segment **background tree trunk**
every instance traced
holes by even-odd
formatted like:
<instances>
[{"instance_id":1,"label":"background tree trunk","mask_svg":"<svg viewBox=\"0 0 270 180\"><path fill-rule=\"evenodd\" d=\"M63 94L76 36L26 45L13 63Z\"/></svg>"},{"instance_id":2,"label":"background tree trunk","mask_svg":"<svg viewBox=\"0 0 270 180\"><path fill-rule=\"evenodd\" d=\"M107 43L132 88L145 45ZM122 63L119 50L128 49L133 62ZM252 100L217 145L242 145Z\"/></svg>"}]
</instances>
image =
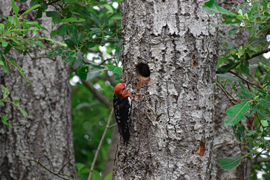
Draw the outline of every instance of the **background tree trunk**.
<instances>
[{"instance_id":1,"label":"background tree trunk","mask_svg":"<svg viewBox=\"0 0 270 180\"><path fill-rule=\"evenodd\" d=\"M233 106L228 99L224 94L220 88L216 84L215 89L215 114L214 118L215 126L215 133L213 146L212 155L213 164L211 172L212 179L229 180L233 179L242 180L246 180L250 179L251 162L245 159L236 167L232 169L228 170L224 170L219 167L217 163L217 159L235 156L241 156L246 155L247 151L246 145L242 145L235 137L233 131L232 126L223 126L226 115L226 110L232 106ZM227 26L223 27L218 27L219 53L220 56L222 48L221 40L226 39L234 43L238 48L245 43L248 37L247 31L243 30L233 35L229 36L228 35L229 28ZM226 9L232 10L232 6L237 7L238 3L244 3L244 0L238 1L216 0L217 4ZM225 23L220 14L217 14L218 24L225 24ZM239 84L235 84L236 88ZM245 124L245 120L241 121Z\"/></svg>"},{"instance_id":2,"label":"background tree trunk","mask_svg":"<svg viewBox=\"0 0 270 180\"><path fill-rule=\"evenodd\" d=\"M157 1L131 1L123 0L123 50L122 54L123 60L123 72L125 81L135 77L137 81L133 83L131 92L135 106L131 124L131 140L127 147L123 145L123 139L119 144L116 156L114 174L114 179L211 179L211 168L212 150L214 131L214 91L215 63L217 56L216 30L209 25L216 22L215 17L209 17L202 9L203 2L167 0ZM150 69L150 79L147 78L148 74L145 66L139 63L147 64Z\"/></svg>"},{"instance_id":3,"label":"background tree trunk","mask_svg":"<svg viewBox=\"0 0 270 180\"><path fill-rule=\"evenodd\" d=\"M0 128L3 132L0 136L0 174L1 180L5 180L16 179L20 180L31 179L63 179L54 175L37 163L28 159L37 160L52 171L57 173L67 162L67 164L60 173L69 175L71 178L76 179L76 174L71 123L71 112L70 105L71 97L69 81L69 64L61 62L61 60L54 61L44 58L36 60L32 60L29 56L22 56L15 50L10 52L11 56L17 59L17 63L23 68L27 78L31 84L27 85L25 80L14 67L11 73L5 74L1 68L0 75L1 82L10 92L10 100L19 100L21 107L30 115L26 119L18 109L10 104L6 104L5 108L1 108L1 113L5 113L9 119L10 128L0 123ZM1 16L8 16L11 10L11 0L0 1L0 8ZM51 29L51 19L43 18L39 20L47 29ZM32 57L40 57L45 56L44 50L33 52ZM16 2L20 9L25 10L29 8L26 4L21 4ZM36 16L33 14L29 14L28 19L32 17Z\"/></svg>"}]
</instances>

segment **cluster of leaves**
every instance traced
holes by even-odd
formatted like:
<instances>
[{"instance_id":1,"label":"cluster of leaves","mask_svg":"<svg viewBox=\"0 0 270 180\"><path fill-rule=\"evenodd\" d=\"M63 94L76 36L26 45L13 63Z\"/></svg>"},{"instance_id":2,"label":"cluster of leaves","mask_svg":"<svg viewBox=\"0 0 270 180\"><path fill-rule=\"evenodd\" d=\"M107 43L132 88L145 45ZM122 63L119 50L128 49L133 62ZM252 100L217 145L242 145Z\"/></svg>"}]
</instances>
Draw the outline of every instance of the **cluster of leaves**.
<instances>
[{"instance_id":1,"label":"cluster of leaves","mask_svg":"<svg viewBox=\"0 0 270 180\"><path fill-rule=\"evenodd\" d=\"M107 71L112 71L119 78L122 73L122 68L118 67L121 60L121 56L122 42L120 33L121 31L121 19L120 10L112 6L113 1L121 5L121 0L107 1L94 0L90 1L66 0L32 0L30 3L30 8L24 11L16 5L15 0L11 0L12 4L13 13L6 17L0 18L0 65L6 73L11 73L10 66L14 66L26 80L27 84L30 84L22 68L17 64L17 60L10 55L11 50L15 50L22 55L28 55L33 59L37 59L40 57L31 57L31 53L36 50L42 50L46 51L47 57L41 57L55 60L55 58L61 56L62 61L70 63L72 70L72 76L77 75L82 80L92 80L107 73ZM90 115L82 114L78 114L79 111L73 112L74 144L75 142L77 176L85 180L95 152L89 151L91 149L96 149L103 131L104 127L98 124L108 118L108 110L102 106L96 106L96 110L92 112L91 116L96 117L90 124L86 125L89 120ZM100 179L100 173L103 169L109 143L105 143L105 148L101 150L101 160L97 162L96 169L93 174L93 179ZM12 101L8 100L9 91L6 87L2 86L2 92L0 102L0 106L5 106L5 103L11 103L20 109L23 114L27 117L27 113L20 108L18 100ZM52 31L47 30L43 25L39 23L38 19L42 17L45 13L47 17L52 18L53 24ZM97 55L99 61L86 59L86 57L89 52ZM112 92L110 86L105 86L105 80L98 84L103 84L102 88L108 92ZM8 126L8 117L2 113L2 123ZM98 141L94 141L84 138L86 134L91 139L94 133ZM31 20L24 18L30 13L35 16L35 20ZM106 47L106 58L103 52L99 51L101 46ZM79 103L75 107L82 105L82 101L74 100ZM64 42L54 40L55 38L64 39ZM54 11L48 10L49 6L53 6ZM91 98L87 103L94 104ZM88 94L81 98L92 97ZM46 37L42 34L50 34L50 37ZM107 94L107 97L112 97L112 94ZM22 4L28 0L21 0ZM75 98L80 98L73 94ZM98 114L103 114L99 118ZM79 89L86 89L81 87Z\"/></svg>"},{"instance_id":2,"label":"cluster of leaves","mask_svg":"<svg viewBox=\"0 0 270 180\"><path fill-rule=\"evenodd\" d=\"M253 0L240 5L231 12L217 5L214 0L210 0L204 4L203 8L210 16L216 13L220 13L227 24L221 25L212 25L213 27L226 26L230 26L231 28L228 33L230 35L242 30L249 31L249 36L246 42L242 46L238 47L234 44L226 40L223 43L223 53L219 58L216 66L217 70L217 74L216 82L226 95L234 106L233 106L226 111L227 115L224 122L224 126L232 125L236 138L244 144L249 149L249 153L244 156L231 157L217 160L222 169L230 169L238 165L243 158L252 158L255 160L259 157L269 157L270 146L269 137L270 130L269 126L270 122L270 62L262 55L270 50L267 46L266 35L267 31L270 27L270 3L266 0ZM247 123L241 121L245 118ZM267 173L270 169L264 169Z\"/></svg>"}]
</instances>

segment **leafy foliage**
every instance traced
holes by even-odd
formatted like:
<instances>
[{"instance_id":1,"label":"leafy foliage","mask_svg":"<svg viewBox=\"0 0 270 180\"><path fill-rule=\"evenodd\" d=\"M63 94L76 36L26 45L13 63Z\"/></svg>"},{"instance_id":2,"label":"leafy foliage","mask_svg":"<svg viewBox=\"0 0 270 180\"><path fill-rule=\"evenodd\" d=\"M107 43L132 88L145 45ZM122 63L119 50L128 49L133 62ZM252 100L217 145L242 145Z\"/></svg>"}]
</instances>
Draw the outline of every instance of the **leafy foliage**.
<instances>
[{"instance_id":1,"label":"leafy foliage","mask_svg":"<svg viewBox=\"0 0 270 180\"><path fill-rule=\"evenodd\" d=\"M212 25L213 27L226 26L231 27L227 35L231 35L241 30L249 31L249 37L246 43L239 47L227 40L223 41L223 53L219 58L217 64L217 75L216 82L234 105L226 111L227 117L225 118L224 125L232 125L236 138L244 144L250 144L250 152L245 156L231 157L217 160L222 169L230 169L238 165L244 157L250 158L249 154L252 153L253 157L269 157L269 150L270 144L268 139L270 131L269 125L270 117L270 107L269 103L270 97L270 65L269 60L262 55L270 50L267 43L265 35L267 35L270 26L269 21L270 20L269 1L263 0L259 0L250 1L240 5L231 12L217 5L214 0L210 0L204 4L203 9L210 15L217 13L221 13L226 25ZM248 120L246 126L241 122L245 116ZM266 172L270 170L268 165L264 167L260 166ZM232 93L238 94L238 97L232 96ZM239 86L235 86L235 82L239 82ZM228 88L233 91L228 92Z\"/></svg>"}]
</instances>

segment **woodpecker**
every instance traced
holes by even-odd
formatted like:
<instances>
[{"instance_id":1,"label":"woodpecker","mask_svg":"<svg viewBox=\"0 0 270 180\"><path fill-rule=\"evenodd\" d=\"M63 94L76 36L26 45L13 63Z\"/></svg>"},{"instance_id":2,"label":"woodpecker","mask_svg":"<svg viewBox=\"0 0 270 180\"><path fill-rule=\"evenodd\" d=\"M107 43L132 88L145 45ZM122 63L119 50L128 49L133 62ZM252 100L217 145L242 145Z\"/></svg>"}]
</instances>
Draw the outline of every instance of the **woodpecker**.
<instances>
[{"instance_id":1,"label":"woodpecker","mask_svg":"<svg viewBox=\"0 0 270 180\"><path fill-rule=\"evenodd\" d=\"M127 85L131 82L131 80L126 83L127 84L121 83L117 84L115 87L114 92L115 92L113 100L113 104L116 121L118 125L118 131L123 138L125 146L126 145L127 146L130 136L129 127L130 117L132 106L132 98L130 94L126 89Z\"/></svg>"}]
</instances>

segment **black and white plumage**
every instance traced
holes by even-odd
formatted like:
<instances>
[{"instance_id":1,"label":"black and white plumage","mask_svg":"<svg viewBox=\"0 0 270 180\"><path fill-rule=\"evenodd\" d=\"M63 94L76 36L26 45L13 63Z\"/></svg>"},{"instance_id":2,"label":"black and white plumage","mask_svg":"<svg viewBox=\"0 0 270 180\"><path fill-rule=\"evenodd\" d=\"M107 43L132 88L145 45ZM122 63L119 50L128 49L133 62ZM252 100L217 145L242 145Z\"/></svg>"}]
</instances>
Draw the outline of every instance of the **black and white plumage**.
<instances>
[{"instance_id":1,"label":"black and white plumage","mask_svg":"<svg viewBox=\"0 0 270 180\"><path fill-rule=\"evenodd\" d=\"M129 129L130 117L132 106L132 99L130 95L123 98L118 96L114 95L113 102L114 109L116 121L118 125L118 131L123 138L125 146L126 145L127 145L130 138L130 133Z\"/></svg>"}]
</instances>

